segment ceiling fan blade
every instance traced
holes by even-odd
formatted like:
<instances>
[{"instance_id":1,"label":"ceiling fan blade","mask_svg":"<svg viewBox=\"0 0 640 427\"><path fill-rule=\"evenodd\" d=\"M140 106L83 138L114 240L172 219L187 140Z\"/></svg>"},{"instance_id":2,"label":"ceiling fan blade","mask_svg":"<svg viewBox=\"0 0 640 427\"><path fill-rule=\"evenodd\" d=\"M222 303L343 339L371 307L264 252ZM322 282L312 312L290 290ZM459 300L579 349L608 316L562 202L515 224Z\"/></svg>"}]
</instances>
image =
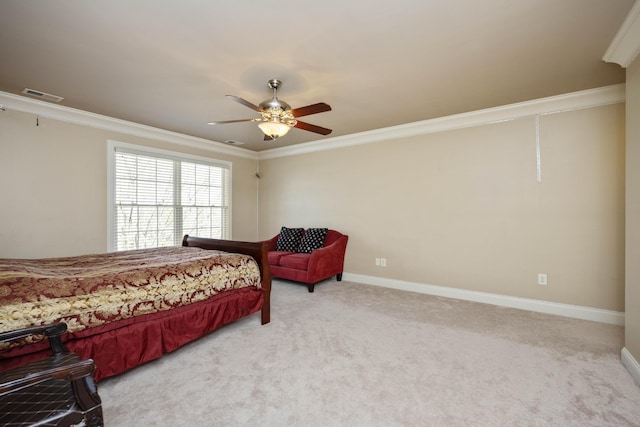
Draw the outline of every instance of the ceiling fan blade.
<instances>
[{"instance_id":1,"label":"ceiling fan blade","mask_svg":"<svg viewBox=\"0 0 640 427\"><path fill-rule=\"evenodd\" d=\"M328 135L333 131L330 129L326 128L315 125L300 121L297 121L297 123L294 127L308 131L324 135Z\"/></svg>"},{"instance_id":2,"label":"ceiling fan blade","mask_svg":"<svg viewBox=\"0 0 640 427\"><path fill-rule=\"evenodd\" d=\"M258 119L237 119L239 120L235 120L217 121L210 122L207 124L212 125L225 124L229 123L246 122L260 120Z\"/></svg>"},{"instance_id":3,"label":"ceiling fan blade","mask_svg":"<svg viewBox=\"0 0 640 427\"><path fill-rule=\"evenodd\" d=\"M290 110L294 117L300 117L308 115L315 114L328 111L331 111L331 107L325 103L318 103L294 109Z\"/></svg>"},{"instance_id":4,"label":"ceiling fan blade","mask_svg":"<svg viewBox=\"0 0 640 427\"><path fill-rule=\"evenodd\" d=\"M254 110L258 112L262 111L259 107L252 103L242 98L235 96L231 95L227 95L225 96L241 104L245 105L245 106Z\"/></svg>"}]
</instances>

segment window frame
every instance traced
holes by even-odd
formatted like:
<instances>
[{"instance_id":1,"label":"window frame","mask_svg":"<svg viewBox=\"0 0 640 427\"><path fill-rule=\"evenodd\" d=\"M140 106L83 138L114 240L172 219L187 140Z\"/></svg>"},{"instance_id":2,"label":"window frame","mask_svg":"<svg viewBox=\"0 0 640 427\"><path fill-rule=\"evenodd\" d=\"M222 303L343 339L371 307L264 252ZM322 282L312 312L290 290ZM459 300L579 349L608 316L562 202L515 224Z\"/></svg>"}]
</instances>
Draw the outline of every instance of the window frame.
<instances>
[{"instance_id":1,"label":"window frame","mask_svg":"<svg viewBox=\"0 0 640 427\"><path fill-rule=\"evenodd\" d=\"M107 251L112 252L117 250L115 246L116 218L115 202L116 156L117 148L152 157L197 163L224 168L228 170L228 193L226 198L228 201L228 219L226 228L228 235L225 239L230 239L232 235L232 183L233 179L232 162L184 153L112 140L107 140Z\"/></svg>"}]
</instances>

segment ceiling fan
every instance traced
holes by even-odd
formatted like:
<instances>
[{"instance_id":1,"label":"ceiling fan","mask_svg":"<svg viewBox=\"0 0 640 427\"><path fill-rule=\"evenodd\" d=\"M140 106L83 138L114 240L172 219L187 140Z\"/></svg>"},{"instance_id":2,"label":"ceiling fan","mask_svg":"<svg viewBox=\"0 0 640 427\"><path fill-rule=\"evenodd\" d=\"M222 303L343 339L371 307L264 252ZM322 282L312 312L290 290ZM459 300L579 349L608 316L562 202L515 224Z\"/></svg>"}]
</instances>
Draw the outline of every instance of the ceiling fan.
<instances>
[{"instance_id":1,"label":"ceiling fan","mask_svg":"<svg viewBox=\"0 0 640 427\"><path fill-rule=\"evenodd\" d=\"M283 101L277 99L277 91L282 85L282 81L275 79L268 80L268 87L273 89L273 98L263 101L257 106L250 102L242 98L231 95L225 95L229 98L259 113L260 117L257 118L221 121L215 121L207 124L213 125L242 122L260 122L258 126L265 135L264 140L274 140L287 134L292 127L324 135L330 134L333 130L297 120L298 117L330 111L331 107L325 103L318 103L294 109L291 109L290 105Z\"/></svg>"}]
</instances>

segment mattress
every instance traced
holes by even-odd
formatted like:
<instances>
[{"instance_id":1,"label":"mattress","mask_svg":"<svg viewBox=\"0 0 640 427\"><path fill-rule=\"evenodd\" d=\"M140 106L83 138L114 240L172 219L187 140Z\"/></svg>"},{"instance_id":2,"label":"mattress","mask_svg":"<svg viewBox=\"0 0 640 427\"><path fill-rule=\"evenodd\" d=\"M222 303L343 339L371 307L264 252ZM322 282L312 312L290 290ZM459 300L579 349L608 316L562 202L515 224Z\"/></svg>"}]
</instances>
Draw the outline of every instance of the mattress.
<instances>
[{"instance_id":1,"label":"mattress","mask_svg":"<svg viewBox=\"0 0 640 427\"><path fill-rule=\"evenodd\" d=\"M0 259L0 332L61 321L67 323L69 334L137 316L160 312L206 300L215 295L229 290L247 287L261 288L259 267L253 258L246 255L189 247L168 247L72 257L29 260ZM21 343L0 343L0 350L13 346L37 341L44 337L36 337Z\"/></svg>"}]
</instances>

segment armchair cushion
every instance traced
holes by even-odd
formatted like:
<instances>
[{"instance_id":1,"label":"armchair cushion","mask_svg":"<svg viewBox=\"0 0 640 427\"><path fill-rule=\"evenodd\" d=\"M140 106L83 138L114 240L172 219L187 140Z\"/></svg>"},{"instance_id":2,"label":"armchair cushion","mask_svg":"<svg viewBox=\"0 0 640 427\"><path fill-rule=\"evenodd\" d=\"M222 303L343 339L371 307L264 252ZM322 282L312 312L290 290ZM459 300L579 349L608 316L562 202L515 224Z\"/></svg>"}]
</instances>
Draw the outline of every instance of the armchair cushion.
<instances>
[{"instance_id":1,"label":"armchair cushion","mask_svg":"<svg viewBox=\"0 0 640 427\"><path fill-rule=\"evenodd\" d=\"M282 227L276 244L276 250L279 251L296 252L298 249L302 240L304 232L304 228L292 228Z\"/></svg>"},{"instance_id":2,"label":"armchair cushion","mask_svg":"<svg viewBox=\"0 0 640 427\"><path fill-rule=\"evenodd\" d=\"M279 265L282 258L289 255L295 254L295 252L283 251L269 251L268 254L268 263L271 265Z\"/></svg>"},{"instance_id":3,"label":"armchair cushion","mask_svg":"<svg viewBox=\"0 0 640 427\"><path fill-rule=\"evenodd\" d=\"M326 235L327 237L328 229L326 228L309 228L304 234L298 250L298 252L303 253L311 253L313 250L321 248L324 246Z\"/></svg>"},{"instance_id":4,"label":"armchair cushion","mask_svg":"<svg viewBox=\"0 0 640 427\"><path fill-rule=\"evenodd\" d=\"M310 254L297 253L285 256L280 259L279 266L286 268L290 268L298 270L307 270L310 258Z\"/></svg>"}]
</instances>

